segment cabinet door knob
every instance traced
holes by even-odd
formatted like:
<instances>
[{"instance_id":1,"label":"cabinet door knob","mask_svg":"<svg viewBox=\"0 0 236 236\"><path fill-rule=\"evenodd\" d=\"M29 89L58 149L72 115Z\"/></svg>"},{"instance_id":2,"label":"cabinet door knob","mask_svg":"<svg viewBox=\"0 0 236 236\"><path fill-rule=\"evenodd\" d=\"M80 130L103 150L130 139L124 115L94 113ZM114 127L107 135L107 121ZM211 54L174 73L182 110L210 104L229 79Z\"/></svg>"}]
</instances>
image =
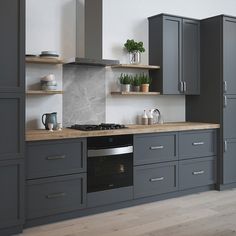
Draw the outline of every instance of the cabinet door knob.
<instances>
[{"instance_id":1,"label":"cabinet door knob","mask_svg":"<svg viewBox=\"0 0 236 236\"><path fill-rule=\"evenodd\" d=\"M205 171L203 170L199 171L195 171L191 174L196 175L201 175L205 173Z\"/></svg>"},{"instance_id":2,"label":"cabinet door knob","mask_svg":"<svg viewBox=\"0 0 236 236\"><path fill-rule=\"evenodd\" d=\"M193 142L192 144L193 146L197 146L204 145L204 142Z\"/></svg>"},{"instance_id":3,"label":"cabinet door knob","mask_svg":"<svg viewBox=\"0 0 236 236\"><path fill-rule=\"evenodd\" d=\"M224 152L227 152L228 148L227 140L225 140L224 143Z\"/></svg>"},{"instance_id":4,"label":"cabinet door knob","mask_svg":"<svg viewBox=\"0 0 236 236\"><path fill-rule=\"evenodd\" d=\"M66 155L60 155L56 156L52 156L46 157L46 160L59 160L67 158L66 157Z\"/></svg>"},{"instance_id":5,"label":"cabinet door knob","mask_svg":"<svg viewBox=\"0 0 236 236\"><path fill-rule=\"evenodd\" d=\"M224 101L223 103L225 108L226 106L227 108L227 97L225 96L223 97Z\"/></svg>"},{"instance_id":6,"label":"cabinet door knob","mask_svg":"<svg viewBox=\"0 0 236 236\"><path fill-rule=\"evenodd\" d=\"M179 84L179 90L182 94L184 91L184 85L182 81L180 81Z\"/></svg>"},{"instance_id":7,"label":"cabinet door knob","mask_svg":"<svg viewBox=\"0 0 236 236\"><path fill-rule=\"evenodd\" d=\"M62 193L56 193L47 195L46 198L49 199L61 198L66 196L66 193L64 192L60 192Z\"/></svg>"},{"instance_id":8,"label":"cabinet door knob","mask_svg":"<svg viewBox=\"0 0 236 236\"><path fill-rule=\"evenodd\" d=\"M151 182L163 181L164 179L164 177L160 177L158 178L151 178L150 181Z\"/></svg>"},{"instance_id":9,"label":"cabinet door knob","mask_svg":"<svg viewBox=\"0 0 236 236\"><path fill-rule=\"evenodd\" d=\"M162 145L158 146L153 146L149 148L152 150L163 149L165 147Z\"/></svg>"},{"instance_id":10,"label":"cabinet door knob","mask_svg":"<svg viewBox=\"0 0 236 236\"><path fill-rule=\"evenodd\" d=\"M226 93L227 91L227 82L225 81L223 81L223 92Z\"/></svg>"},{"instance_id":11,"label":"cabinet door knob","mask_svg":"<svg viewBox=\"0 0 236 236\"><path fill-rule=\"evenodd\" d=\"M183 89L185 93L187 90L187 85L185 80L183 83Z\"/></svg>"}]
</instances>

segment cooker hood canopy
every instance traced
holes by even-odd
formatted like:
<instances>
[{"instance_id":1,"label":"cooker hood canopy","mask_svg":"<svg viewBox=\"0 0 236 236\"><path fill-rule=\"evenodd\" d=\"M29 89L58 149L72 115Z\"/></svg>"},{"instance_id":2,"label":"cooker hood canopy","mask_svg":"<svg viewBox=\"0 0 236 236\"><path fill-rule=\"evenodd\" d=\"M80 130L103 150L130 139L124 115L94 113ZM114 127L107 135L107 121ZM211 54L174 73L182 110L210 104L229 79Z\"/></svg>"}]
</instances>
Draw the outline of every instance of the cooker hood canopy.
<instances>
[{"instance_id":1,"label":"cooker hood canopy","mask_svg":"<svg viewBox=\"0 0 236 236\"><path fill-rule=\"evenodd\" d=\"M102 51L103 41L103 14L102 10L103 8L102 3L103 5L103 0L84 0L84 4L83 21L85 22L81 22L81 18L78 16L81 11L81 5L77 0L77 18L76 23L77 27L76 32L77 37L76 42L77 53L78 55L79 42L84 41L84 57L77 57L66 61L67 64L81 65L102 66L109 66L119 64L118 60L103 59ZM82 36L79 30L79 26L84 23L84 33Z\"/></svg>"}]
</instances>

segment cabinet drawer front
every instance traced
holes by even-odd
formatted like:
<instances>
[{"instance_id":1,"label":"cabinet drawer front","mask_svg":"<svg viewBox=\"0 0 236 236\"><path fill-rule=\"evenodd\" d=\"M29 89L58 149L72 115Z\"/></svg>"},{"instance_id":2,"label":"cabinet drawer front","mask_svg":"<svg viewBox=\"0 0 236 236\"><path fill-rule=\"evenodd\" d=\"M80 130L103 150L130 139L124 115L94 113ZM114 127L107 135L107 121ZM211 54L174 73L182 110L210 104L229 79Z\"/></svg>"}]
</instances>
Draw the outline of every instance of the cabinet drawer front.
<instances>
[{"instance_id":1,"label":"cabinet drawer front","mask_svg":"<svg viewBox=\"0 0 236 236\"><path fill-rule=\"evenodd\" d=\"M184 189L207 185L212 184L214 184L216 180L216 164L215 157L208 157L206 158L201 158L194 160L188 160L180 161L179 164L179 187L181 190Z\"/></svg>"},{"instance_id":2,"label":"cabinet drawer front","mask_svg":"<svg viewBox=\"0 0 236 236\"><path fill-rule=\"evenodd\" d=\"M178 180L177 181L178 173L177 162L171 162L167 164L156 164L141 166L134 167L134 198L146 197L148 196L175 191L177 190L177 186Z\"/></svg>"},{"instance_id":3,"label":"cabinet drawer front","mask_svg":"<svg viewBox=\"0 0 236 236\"><path fill-rule=\"evenodd\" d=\"M86 174L80 174L76 175L62 177L50 178L42 180L35 180L27 182L26 193L26 218L31 219L39 217L47 216L59 213L68 212L74 210L81 209L85 207L86 187Z\"/></svg>"},{"instance_id":4,"label":"cabinet drawer front","mask_svg":"<svg viewBox=\"0 0 236 236\"><path fill-rule=\"evenodd\" d=\"M212 156L216 154L216 131L214 130L206 130L208 131L184 132L179 133L179 159L188 159L197 157L201 157Z\"/></svg>"},{"instance_id":5,"label":"cabinet drawer front","mask_svg":"<svg viewBox=\"0 0 236 236\"><path fill-rule=\"evenodd\" d=\"M174 133L168 133L170 134L148 135L136 135L134 138L134 164L137 165L147 164L160 162L176 160L177 158L177 153L176 136L178 136Z\"/></svg>"},{"instance_id":6,"label":"cabinet drawer front","mask_svg":"<svg viewBox=\"0 0 236 236\"><path fill-rule=\"evenodd\" d=\"M48 142L27 143L27 179L32 179L36 178L54 176L62 174L67 174L84 172L86 169L86 140L75 140L71 141L65 140L61 142L52 141Z\"/></svg>"}]
</instances>

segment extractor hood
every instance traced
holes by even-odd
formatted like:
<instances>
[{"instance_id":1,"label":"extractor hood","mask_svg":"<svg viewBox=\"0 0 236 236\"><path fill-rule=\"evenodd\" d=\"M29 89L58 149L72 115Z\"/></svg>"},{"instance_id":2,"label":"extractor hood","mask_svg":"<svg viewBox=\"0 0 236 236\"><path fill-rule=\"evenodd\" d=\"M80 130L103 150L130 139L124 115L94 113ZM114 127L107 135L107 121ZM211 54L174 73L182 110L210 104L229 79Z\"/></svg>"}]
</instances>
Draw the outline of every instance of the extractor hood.
<instances>
[{"instance_id":1,"label":"extractor hood","mask_svg":"<svg viewBox=\"0 0 236 236\"><path fill-rule=\"evenodd\" d=\"M77 37L76 41L77 53L78 54L79 43L84 42L83 46L84 50L83 57L79 56L65 61L66 64L80 65L101 66L108 66L115 65L119 64L119 60L114 60L104 59L102 53L103 55L103 14L102 10L103 8L102 3L103 5L103 0L77 0L77 12L76 33ZM83 35L81 33L81 29L79 33L79 26L80 28L82 23L84 27ZM78 15L81 12L81 7L83 11L82 13L79 17ZM85 3L82 6L81 2ZM81 15L83 19L81 20Z\"/></svg>"}]
</instances>

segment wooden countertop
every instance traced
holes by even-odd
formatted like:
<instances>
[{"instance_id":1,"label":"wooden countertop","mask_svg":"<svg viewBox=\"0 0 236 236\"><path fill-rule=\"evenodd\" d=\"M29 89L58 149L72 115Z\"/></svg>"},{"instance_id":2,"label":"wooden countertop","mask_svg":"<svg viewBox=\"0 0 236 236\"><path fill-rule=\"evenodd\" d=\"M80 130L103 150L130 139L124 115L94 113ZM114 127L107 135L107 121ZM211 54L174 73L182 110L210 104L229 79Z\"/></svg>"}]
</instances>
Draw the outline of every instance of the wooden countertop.
<instances>
[{"instance_id":1,"label":"wooden countertop","mask_svg":"<svg viewBox=\"0 0 236 236\"><path fill-rule=\"evenodd\" d=\"M151 125L127 125L127 129L112 130L92 131L82 131L65 128L61 131L55 131L51 132L46 130L30 130L26 131L26 141L34 141L51 140L55 140L75 138L89 137L104 136L117 135L134 134L155 133L164 132L187 131L194 130L215 129L221 126L218 124L205 123L185 122L172 122L168 123Z\"/></svg>"}]
</instances>

